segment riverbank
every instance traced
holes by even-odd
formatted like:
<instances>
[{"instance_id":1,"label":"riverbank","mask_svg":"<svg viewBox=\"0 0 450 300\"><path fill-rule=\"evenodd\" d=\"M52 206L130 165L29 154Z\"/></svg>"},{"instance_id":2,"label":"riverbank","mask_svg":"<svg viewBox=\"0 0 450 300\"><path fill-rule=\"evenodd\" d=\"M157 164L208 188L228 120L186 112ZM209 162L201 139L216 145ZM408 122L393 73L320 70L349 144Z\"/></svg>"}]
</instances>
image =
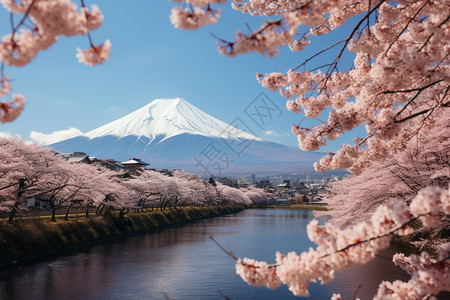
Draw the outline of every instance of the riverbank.
<instances>
[{"instance_id":1,"label":"riverbank","mask_svg":"<svg viewBox=\"0 0 450 300\"><path fill-rule=\"evenodd\" d=\"M106 218L101 216L93 216L89 218L80 218L65 220L59 219L55 222L45 219L32 219L15 221L12 225L0 220L0 269L13 264L34 260L40 257L51 255L78 248L117 239L180 225L197 220L235 213L241 211L246 208L242 206L208 206L204 207L188 207L183 209L135 213L127 213L122 219L115 213Z\"/></svg>"},{"instance_id":2,"label":"riverbank","mask_svg":"<svg viewBox=\"0 0 450 300\"><path fill-rule=\"evenodd\" d=\"M312 210L323 211L327 211L330 209L325 206L313 205L307 205L296 204L292 205L252 205L247 208L262 209L283 209L302 210Z\"/></svg>"}]
</instances>

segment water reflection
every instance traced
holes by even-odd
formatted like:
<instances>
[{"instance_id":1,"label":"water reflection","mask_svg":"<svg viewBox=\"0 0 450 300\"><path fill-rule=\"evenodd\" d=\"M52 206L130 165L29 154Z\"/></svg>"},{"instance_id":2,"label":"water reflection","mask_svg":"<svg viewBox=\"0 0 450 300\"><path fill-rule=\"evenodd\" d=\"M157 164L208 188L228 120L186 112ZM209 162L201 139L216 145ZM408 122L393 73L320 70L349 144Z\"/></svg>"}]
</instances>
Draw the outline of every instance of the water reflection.
<instances>
[{"instance_id":1,"label":"water reflection","mask_svg":"<svg viewBox=\"0 0 450 300\"><path fill-rule=\"evenodd\" d=\"M235 273L233 260L218 249L216 245L209 240L208 234L212 234L219 242L231 248L236 255L253 257L273 262L276 249L282 252L305 250L314 245L307 239L305 228L312 216L311 212L284 210L247 210L238 214L205 220L179 227L92 247L81 253L49 260L24 267L0 271L0 299L165 299L164 294L173 299L224 299L221 293L233 299L297 299L284 287L275 291L248 286ZM391 280L405 275L390 262L378 259L370 264L338 275L335 281L325 286L313 283L310 289L311 295L310 299L329 299L333 292L339 292L344 296L351 298L358 284L362 283L363 287L357 295L365 300L373 295L381 278Z\"/></svg>"}]
</instances>

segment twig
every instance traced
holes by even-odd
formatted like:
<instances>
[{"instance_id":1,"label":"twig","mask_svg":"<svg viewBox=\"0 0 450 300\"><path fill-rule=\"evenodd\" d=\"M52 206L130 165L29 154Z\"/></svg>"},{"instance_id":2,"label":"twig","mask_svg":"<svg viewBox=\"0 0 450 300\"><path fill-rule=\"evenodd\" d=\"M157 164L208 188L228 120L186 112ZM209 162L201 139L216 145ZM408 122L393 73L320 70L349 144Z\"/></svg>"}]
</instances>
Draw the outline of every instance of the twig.
<instances>
[{"instance_id":1,"label":"twig","mask_svg":"<svg viewBox=\"0 0 450 300\"><path fill-rule=\"evenodd\" d=\"M341 43L345 41L346 40L341 40L330 46L318 52L304 61L303 63L292 69L295 70L296 70L302 66L303 66L308 62L319 55L325 52ZM326 66L328 65L323 65Z\"/></svg>"},{"instance_id":2,"label":"twig","mask_svg":"<svg viewBox=\"0 0 450 300\"><path fill-rule=\"evenodd\" d=\"M236 261L238 260L238 259L233 253L231 250L227 251L224 247L217 242L212 235L208 235L211 240L223 251L231 257Z\"/></svg>"},{"instance_id":3,"label":"twig","mask_svg":"<svg viewBox=\"0 0 450 300\"><path fill-rule=\"evenodd\" d=\"M385 91L378 93L380 94L384 94L401 93L406 93L416 91L420 91L430 87L444 80L445 79L440 79L440 80L433 82L423 87L410 89L404 90L397 90Z\"/></svg>"},{"instance_id":4,"label":"twig","mask_svg":"<svg viewBox=\"0 0 450 300\"><path fill-rule=\"evenodd\" d=\"M89 31L88 33L87 31L87 35L89 42L91 48L95 50L94 51L98 52L97 49L93 43L92 38ZM85 10L84 9L86 19L86 23L89 23L89 18L87 10L85 5L84 0L79 0L81 1L81 5Z\"/></svg>"},{"instance_id":5,"label":"twig","mask_svg":"<svg viewBox=\"0 0 450 300\"><path fill-rule=\"evenodd\" d=\"M16 45L14 38L15 33L16 33L20 26L22 26L28 17L29 12L30 12L37 0L33 0L32 2L27 9L19 23L14 27L12 29L11 39L11 43L14 45ZM13 18L12 13L10 17L11 26L15 26L13 24Z\"/></svg>"},{"instance_id":6,"label":"twig","mask_svg":"<svg viewBox=\"0 0 450 300\"><path fill-rule=\"evenodd\" d=\"M429 112L434 110L437 107L433 107L433 108L426 109L419 112L413 114L400 120L393 120L393 123L401 123L418 116ZM450 107L450 101L447 102L440 105L443 107Z\"/></svg>"},{"instance_id":7,"label":"twig","mask_svg":"<svg viewBox=\"0 0 450 300\"><path fill-rule=\"evenodd\" d=\"M410 18L408 22L402 30L393 41L389 46L387 50L385 51L384 55L388 55L387 54L391 48L404 32L405 32L409 25L416 17L423 8L428 4L429 0L427 0L416 12L413 17Z\"/></svg>"},{"instance_id":8,"label":"twig","mask_svg":"<svg viewBox=\"0 0 450 300\"><path fill-rule=\"evenodd\" d=\"M353 300L358 299L356 297L358 293L362 286L362 284L359 284L353 295L353 299L352 297Z\"/></svg>"},{"instance_id":9,"label":"twig","mask_svg":"<svg viewBox=\"0 0 450 300\"><path fill-rule=\"evenodd\" d=\"M378 8L387 0L384 0L379 2L376 6L369 11L367 13L357 24L348 37L344 40L345 42L343 46L328 70L327 73L323 87L319 93L325 88L328 81L331 76L331 75L337 67L337 65L339 62L348 44L359 28L366 19L369 18L372 13L378 10Z\"/></svg>"},{"instance_id":10,"label":"twig","mask_svg":"<svg viewBox=\"0 0 450 300\"><path fill-rule=\"evenodd\" d=\"M232 300L232 298L226 295L222 292L219 290L218 289L218 293L225 299L228 300Z\"/></svg>"}]
</instances>

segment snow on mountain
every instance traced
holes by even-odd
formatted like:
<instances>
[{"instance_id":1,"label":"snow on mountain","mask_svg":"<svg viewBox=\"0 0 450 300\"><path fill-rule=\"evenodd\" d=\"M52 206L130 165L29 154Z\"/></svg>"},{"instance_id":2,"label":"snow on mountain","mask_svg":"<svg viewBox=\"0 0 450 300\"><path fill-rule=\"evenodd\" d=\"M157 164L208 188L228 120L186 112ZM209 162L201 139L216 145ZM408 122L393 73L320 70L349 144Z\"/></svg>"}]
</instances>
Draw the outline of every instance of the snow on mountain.
<instances>
[{"instance_id":1,"label":"snow on mountain","mask_svg":"<svg viewBox=\"0 0 450 300\"><path fill-rule=\"evenodd\" d=\"M84 152L99 158L111 158L122 161L135 157L151 164L152 168L183 168L191 172L205 175L209 173L216 175L285 172L293 172L307 169L311 170L313 162L320 158L317 154L304 152L295 148L267 141L231 126L209 115L180 97L171 99L158 99L139 109L121 118L81 135L50 145L55 151L64 152Z\"/></svg>"},{"instance_id":2,"label":"snow on mountain","mask_svg":"<svg viewBox=\"0 0 450 300\"><path fill-rule=\"evenodd\" d=\"M146 137L152 142L159 136L164 136L157 142L161 142L175 136L182 134L190 134L199 135L207 137L224 137L224 132L229 126L229 125L209 115L191 104L182 98L167 98L163 99L157 99L145 106L121 118L88 132L84 135L92 139L110 135L122 138L127 136ZM236 136L252 140L262 141L263 140L255 136L239 130L238 135L229 138L236 138Z\"/></svg>"}]
</instances>

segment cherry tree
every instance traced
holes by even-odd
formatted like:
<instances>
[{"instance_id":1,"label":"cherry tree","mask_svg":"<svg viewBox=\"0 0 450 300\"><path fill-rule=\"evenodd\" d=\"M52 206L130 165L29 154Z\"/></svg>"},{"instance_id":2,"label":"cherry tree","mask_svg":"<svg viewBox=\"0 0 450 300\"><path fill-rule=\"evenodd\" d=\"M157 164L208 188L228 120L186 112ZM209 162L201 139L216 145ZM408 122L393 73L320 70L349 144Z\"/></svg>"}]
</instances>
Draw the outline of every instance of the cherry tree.
<instances>
[{"instance_id":1,"label":"cherry tree","mask_svg":"<svg viewBox=\"0 0 450 300\"><path fill-rule=\"evenodd\" d=\"M313 126L305 126L303 121L291 128L302 150L315 151L359 126L365 126L367 135L356 139L353 145L344 145L335 153L330 153L315 164L315 170L322 171L345 168L356 174L363 174L337 185L336 206L345 201L347 208L350 194L372 214L371 223L359 222L353 226L342 229L330 224L319 226L316 220L308 225L308 235L319 247L297 255L294 251L285 255L277 253L276 264L237 258L237 272L250 284L275 288L284 283L297 295L308 295L307 288L309 282L318 280L324 283L332 279L335 272L369 260L381 249L387 247L392 236L410 233L409 224L420 219L425 227L434 227L447 221L448 209L448 157L444 151L448 149L448 142L449 73L450 7L446 1L432 0L402 0L398 1L378 0L349 1L297 0L232 0L232 8L246 14L269 17L258 30L246 34L238 30L234 42L218 38L218 50L221 54L232 57L250 52L258 52L269 57L277 55L280 47L287 45L293 51L301 51L320 35L331 34L337 29L351 20L355 26L343 26L348 31L345 38L329 45L283 73L256 74L257 79L263 86L287 98L286 109L318 122ZM403 254L394 255L394 262L407 269L411 276L410 282L381 283L376 299L425 299L443 290L450 290L449 267L449 248L447 243L433 259L426 253L406 258ZM318 67L311 64L325 55L332 58ZM192 10L184 21L172 22L178 27L199 12ZM203 2L205 12L214 1L206 1ZM353 57L353 62L346 65L344 57ZM401 201L394 204L394 200L403 197L413 201ZM385 201L389 206L374 206ZM360 188L370 188L370 194ZM342 299L337 293L332 299ZM421 144L420 148L414 148L414 143ZM345 211L338 209L338 213L344 215ZM388 179L382 176L389 171Z\"/></svg>"},{"instance_id":2,"label":"cherry tree","mask_svg":"<svg viewBox=\"0 0 450 300\"><path fill-rule=\"evenodd\" d=\"M166 193L166 185L167 177L160 173L148 170L145 170L140 174L129 179L123 180L122 185L130 191L134 195L130 197L134 199L134 205L139 207L142 209L149 206L153 207L160 203L162 199Z\"/></svg>"},{"instance_id":3,"label":"cherry tree","mask_svg":"<svg viewBox=\"0 0 450 300\"><path fill-rule=\"evenodd\" d=\"M353 226L341 229L329 223L319 225L317 220L310 222L307 227L308 238L318 246L298 254L292 251L286 254L276 253L276 263L272 264L247 258L242 259L235 257L232 252L227 252L237 261L236 268L237 273L249 284L257 286L263 286L274 289L285 283L294 295L301 296L309 296L308 287L309 283L319 281L323 284L333 279L336 271L341 271L358 264L363 264L374 258L379 251L389 246L389 242L394 235L407 235L414 231L411 227L412 222L420 220L425 227L432 228L441 224L443 216L450 214L450 189L443 189L436 187L429 187L421 190L408 206L404 201L396 202L392 209L381 204L372 215L370 222L359 222ZM446 243L439 248L437 257L433 258L425 251L420 255L411 255L407 257L403 254L396 254L393 259L396 264L404 269L412 276L408 282L397 281L392 282L382 282L374 299L426 299L443 291L450 291L450 244ZM332 299L342 299L339 294L335 294Z\"/></svg>"},{"instance_id":4,"label":"cherry tree","mask_svg":"<svg viewBox=\"0 0 450 300\"><path fill-rule=\"evenodd\" d=\"M44 193L54 193L66 186L68 177L67 173L64 169L65 161L55 155L50 149L46 149L34 144L27 144L15 138L0 138L0 151L1 155L0 174L0 209L4 211L9 211L10 215L9 220L12 221L17 213L25 207L25 199L41 195Z\"/></svg>"},{"instance_id":5,"label":"cherry tree","mask_svg":"<svg viewBox=\"0 0 450 300\"><path fill-rule=\"evenodd\" d=\"M77 57L81 63L91 66L101 64L109 58L112 45L108 39L101 45L94 45L90 32L100 27L103 21L103 16L97 5L92 5L89 10L85 5L84 0L81 0L81 6L79 10L77 5L69 0L49 0L45 1L33 0L0 0L6 10L10 13L11 27L11 33L3 36L0 42L0 60L1 64L0 75L0 97L6 97L11 92L11 85L8 77L4 72L4 66L10 66L21 67L26 65L34 59L40 51L45 50L52 46L61 35L66 36L87 35L90 47L86 50L78 49ZM0 102L0 123L12 122L23 110L25 102L24 96L19 94L12 94L12 101L6 102ZM14 16L19 16L19 22L14 22Z\"/></svg>"},{"instance_id":6,"label":"cherry tree","mask_svg":"<svg viewBox=\"0 0 450 300\"><path fill-rule=\"evenodd\" d=\"M50 149L42 147L36 144L27 144L15 138L0 138L0 151L2 159L0 166L0 210L10 212L10 222L20 210L26 209L26 200L36 197L48 197L52 213L52 220L55 220L56 209L66 206L68 215L69 209L76 203L85 206L98 204L107 193L118 190L117 185L113 178L118 176L118 173L101 168L82 164L73 164L64 160Z\"/></svg>"},{"instance_id":7,"label":"cherry tree","mask_svg":"<svg viewBox=\"0 0 450 300\"><path fill-rule=\"evenodd\" d=\"M378 1L368 0L363 1L279 0L234 0L232 5L234 9L253 16L273 17L256 30L247 34L237 31L235 41L218 40L218 49L221 54L232 57L253 51L272 56L277 54L281 46L288 45L292 51L299 51L308 46L315 36L331 33L351 19L357 23L353 28L347 26L349 32L346 38L320 50L316 54L284 73L257 74L258 81L271 91L279 91L282 96L291 99L286 102L287 109L313 119L327 117L327 121L319 121L316 126L305 128L301 123L292 127L292 131L298 138L300 148L307 151L315 151L343 134L359 126L365 126L368 136L357 139L355 145L344 145L335 153L331 153L314 166L319 171L346 168L356 174L375 161L381 160L396 151L404 149L411 138L419 134L425 134L436 122L436 117L444 114L449 105L449 80L448 75L449 61L450 9L445 1L429 0ZM330 62L315 70L307 68L312 60L336 49L338 53ZM353 65L344 65L341 58L349 52L354 56ZM186 1L182 2L207 5L213 4L218 1ZM185 19L192 19L197 11L192 11Z\"/></svg>"},{"instance_id":8,"label":"cherry tree","mask_svg":"<svg viewBox=\"0 0 450 300\"><path fill-rule=\"evenodd\" d=\"M181 194L180 200L180 204L188 204L201 205L209 203L214 203L216 199L217 193L214 187L204 179L197 175L189 173L183 170L176 170L172 173L177 180L182 180L177 183L185 190Z\"/></svg>"},{"instance_id":9,"label":"cherry tree","mask_svg":"<svg viewBox=\"0 0 450 300\"><path fill-rule=\"evenodd\" d=\"M216 188L217 188L222 199L222 202L227 203L251 204L252 202L250 198L242 191L241 190L218 183Z\"/></svg>"},{"instance_id":10,"label":"cherry tree","mask_svg":"<svg viewBox=\"0 0 450 300\"><path fill-rule=\"evenodd\" d=\"M317 217L328 215L332 217L332 222L340 227L368 219L378 205L383 204L391 207L397 200L409 201L416 195L418 191L428 186L435 186L443 188L448 187L450 180L450 138L449 132L450 126L449 120L441 119L437 125L430 130L428 134L421 139L413 139L408 143L405 151L395 153L382 162L376 162L371 166L363 170L359 176L351 176L340 181L334 182L332 188L326 196L324 201L328 203L331 210L324 212L314 212Z\"/></svg>"},{"instance_id":11,"label":"cherry tree","mask_svg":"<svg viewBox=\"0 0 450 300\"><path fill-rule=\"evenodd\" d=\"M75 204L85 208L87 217L90 206L96 206L100 204L108 194L112 193L121 194L120 188L124 188L119 183L118 179L119 173L103 167L76 163L70 163L66 165L68 170L68 182L65 188L58 194L57 201L54 206L58 207L65 206L66 208L66 220L68 217L69 211ZM123 197L118 197L119 201L117 204L123 206L127 204L128 197L124 197L121 195Z\"/></svg>"},{"instance_id":12,"label":"cherry tree","mask_svg":"<svg viewBox=\"0 0 450 300\"><path fill-rule=\"evenodd\" d=\"M248 187L239 189L242 190L244 192L247 197L249 197L253 205L254 204L258 204L267 202L268 198L267 199L267 194L262 189L256 188L252 186L248 186Z\"/></svg>"}]
</instances>

